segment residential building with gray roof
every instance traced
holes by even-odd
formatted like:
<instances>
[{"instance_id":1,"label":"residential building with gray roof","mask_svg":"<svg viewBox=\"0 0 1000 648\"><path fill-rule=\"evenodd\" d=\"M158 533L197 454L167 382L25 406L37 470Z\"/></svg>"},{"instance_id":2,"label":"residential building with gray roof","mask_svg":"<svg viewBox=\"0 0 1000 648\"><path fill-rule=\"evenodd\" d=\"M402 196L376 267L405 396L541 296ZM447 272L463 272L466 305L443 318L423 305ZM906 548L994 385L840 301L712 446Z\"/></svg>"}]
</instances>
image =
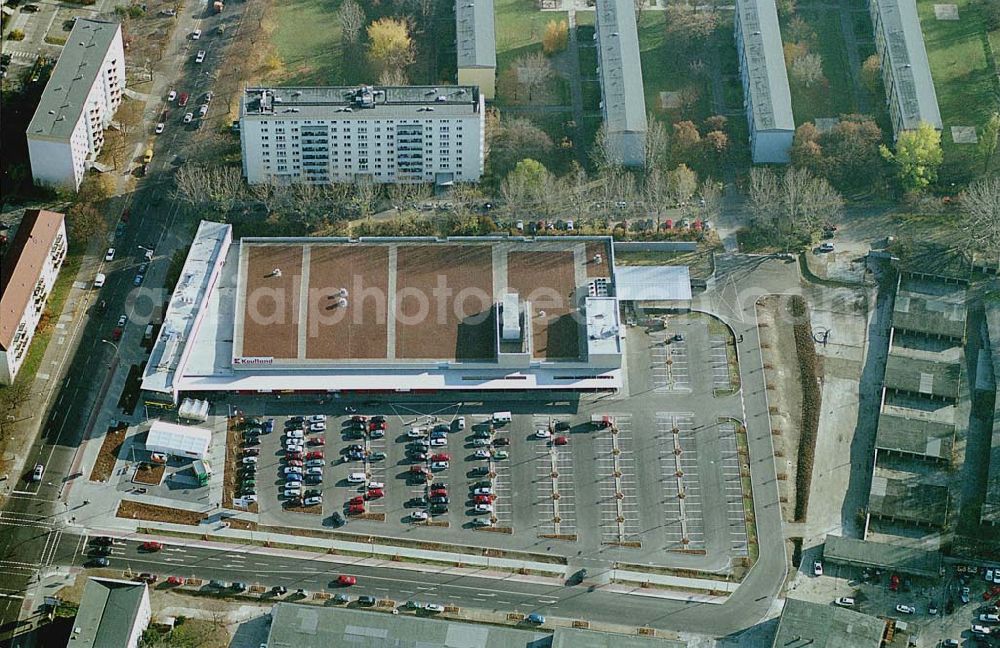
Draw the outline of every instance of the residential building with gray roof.
<instances>
[{"instance_id":1,"label":"residential building with gray roof","mask_svg":"<svg viewBox=\"0 0 1000 648\"><path fill-rule=\"evenodd\" d=\"M496 46L494 8L494 0L455 0L457 67L457 79L458 85L478 86L485 99L491 100L495 97L496 74Z\"/></svg>"},{"instance_id":2,"label":"residential building with gray roof","mask_svg":"<svg viewBox=\"0 0 1000 648\"><path fill-rule=\"evenodd\" d=\"M85 172L96 159L104 144L104 134L122 100L125 83L125 58L120 25L115 22L78 18L47 83L26 133L33 180L38 185L77 190Z\"/></svg>"},{"instance_id":3,"label":"residential building with gray roof","mask_svg":"<svg viewBox=\"0 0 1000 648\"><path fill-rule=\"evenodd\" d=\"M137 648L141 637L151 618L151 609L148 588L145 583L104 578L91 578L86 582L67 648Z\"/></svg>"},{"instance_id":4,"label":"residential building with gray roof","mask_svg":"<svg viewBox=\"0 0 1000 648\"><path fill-rule=\"evenodd\" d=\"M596 0L595 13L595 37L598 54L598 72L601 89L601 106L606 139L609 156L626 167L640 167L645 165L645 143L647 122L635 11L633 0Z\"/></svg>"},{"instance_id":5,"label":"residential building with gray roof","mask_svg":"<svg viewBox=\"0 0 1000 648\"><path fill-rule=\"evenodd\" d=\"M479 181L485 163L485 120L484 97L476 86L358 86L350 87L252 87L244 90L239 108L243 171L250 185L268 182L325 184L366 180L376 184L403 183L434 183L439 185Z\"/></svg>"},{"instance_id":6,"label":"residential building with gray roof","mask_svg":"<svg viewBox=\"0 0 1000 648\"><path fill-rule=\"evenodd\" d=\"M869 10L874 30L876 49L880 61L888 108L895 138L904 131L917 129L921 123L927 123L940 131L943 127L915 0L869 0Z\"/></svg>"},{"instance_id":7,"label":"residential building with gray roof","mask_svg":"<svg viewBox=\"0 0 1000 648\"><path fill-rule=\"evenodd\" d=\"M795 129L791 100L778 17L774 0L737 0L735 16L735 36L744 95L744 103L749 126L752 159L754 163L788 163Z\"/></svg>"}]
</instances>

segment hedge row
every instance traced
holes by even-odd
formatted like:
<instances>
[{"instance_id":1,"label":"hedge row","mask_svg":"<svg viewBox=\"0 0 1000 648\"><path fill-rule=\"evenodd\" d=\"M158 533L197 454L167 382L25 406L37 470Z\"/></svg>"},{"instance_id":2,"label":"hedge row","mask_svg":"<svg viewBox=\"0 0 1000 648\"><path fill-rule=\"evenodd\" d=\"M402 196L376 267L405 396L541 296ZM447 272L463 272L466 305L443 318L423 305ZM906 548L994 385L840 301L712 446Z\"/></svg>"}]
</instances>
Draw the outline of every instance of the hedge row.
<instances>
[{"instance_id":1,"label":"hedge row","mask_svg":"<svg viewBox=\"0 0 1000 648\"><path fill-rule=\"evenodd\" d=\"M802 408L796 479L796 498L794 512L795 521L804 522L807 516L811 481L813 471L821 405L821 393L817 379L817 362L814 341L805 301L801 296L796 295L791 298L790 307L794 322L793 331L799 367L802 393Z\"/></svg>"}]
</instances>

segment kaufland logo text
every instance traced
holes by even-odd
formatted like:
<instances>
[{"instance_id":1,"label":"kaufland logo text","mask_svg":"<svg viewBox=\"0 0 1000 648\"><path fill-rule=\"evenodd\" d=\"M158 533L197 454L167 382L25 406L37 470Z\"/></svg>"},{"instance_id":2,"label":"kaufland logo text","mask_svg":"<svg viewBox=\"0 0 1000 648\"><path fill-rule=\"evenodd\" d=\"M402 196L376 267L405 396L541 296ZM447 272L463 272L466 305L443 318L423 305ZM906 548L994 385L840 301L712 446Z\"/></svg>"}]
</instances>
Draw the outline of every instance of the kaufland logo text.
<instances>
[{"instance_id":1,"label":"kaufland logo text","mask_svg":"<svg viewBox=\"0 0 1000 648\"><path fill-rule=\"evenodd\" d=\"M274 357L236 357L232 360L234 365L266 365L273 364L274 360Z\"/></svg>"}]
</instances>

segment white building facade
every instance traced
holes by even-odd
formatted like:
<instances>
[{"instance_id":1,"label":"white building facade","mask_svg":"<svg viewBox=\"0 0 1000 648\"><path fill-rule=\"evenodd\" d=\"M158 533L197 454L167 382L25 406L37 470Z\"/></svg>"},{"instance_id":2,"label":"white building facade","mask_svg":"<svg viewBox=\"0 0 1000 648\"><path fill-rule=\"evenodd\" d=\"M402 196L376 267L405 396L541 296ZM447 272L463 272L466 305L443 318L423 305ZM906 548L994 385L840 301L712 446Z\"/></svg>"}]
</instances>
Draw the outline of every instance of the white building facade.
<instances>
[{"instance_id":1,"label":"white building facade","mask_svg":"<svg viewBox=\"0 0 1000 648\"><path fill-rule=\"evenodd\" d=\"M3 260L0 282L0 384L12 384L23 364L40 319L67 252L67 241L64 216L59 213L35 210L26 212Z\"/></svg>"},{"instance_id":2,"label":"white building facade","mask_svg":"<svg viewBox=\"0 0 1000 648\"><path fill-rule=\"evenodd\" d=\"M104 134L122 100L125 84L125 60L121 29L118 23L81 18L77 20L48 82L26 133L33 179L36 184L74 190L78 189L87 168L97 157L104 145Z\"/></svg>"},{"instance_id":3,"label":"white building facade","mask_svg":"<svg viewBox=\"0 0 1000 648\"><path fill-rule=\"evenodd\" d=\"M333 182L351 183L366 180L377 184L400 183L433 183L441 185L480 180L485 163L485 126L484 97L475 86L422 87L361 87L283 88L248 88L241 99L240 124L244 174L250 184L270 182L327 184Z\"/></svg>"}]
</instances>

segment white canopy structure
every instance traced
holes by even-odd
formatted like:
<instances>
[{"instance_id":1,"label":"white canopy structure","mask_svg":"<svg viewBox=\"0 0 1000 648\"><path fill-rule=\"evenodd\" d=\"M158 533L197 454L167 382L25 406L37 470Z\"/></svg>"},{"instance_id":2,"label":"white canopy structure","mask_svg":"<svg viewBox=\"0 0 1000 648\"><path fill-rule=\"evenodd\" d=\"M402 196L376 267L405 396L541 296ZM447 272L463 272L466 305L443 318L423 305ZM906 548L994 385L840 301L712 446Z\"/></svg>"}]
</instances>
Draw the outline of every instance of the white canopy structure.
<instances>
[{"instance_id":1,"label":"white canopy structure","mask_svg":"<svg viewBox=\"0 0 1000 648\"><path fill-rule=\"evenodd\" d=\"M184 398L178 410L178 417L184 419L199 421L207 421L210 407L209 401L189 398Z\"/></svg>"},{"instance_id":2,"label":"white canopy structure","mask_svg":"<svg viewBox=\"0 0 1000 648\"><path fill-rule=\"evenodd\" d=\"M203 428L173 424L157 420L151 425L146 442L146 448L150 451L198 459L203 459L207 456L212 434L211 430Z\"/></svg>"}]
</instances>

